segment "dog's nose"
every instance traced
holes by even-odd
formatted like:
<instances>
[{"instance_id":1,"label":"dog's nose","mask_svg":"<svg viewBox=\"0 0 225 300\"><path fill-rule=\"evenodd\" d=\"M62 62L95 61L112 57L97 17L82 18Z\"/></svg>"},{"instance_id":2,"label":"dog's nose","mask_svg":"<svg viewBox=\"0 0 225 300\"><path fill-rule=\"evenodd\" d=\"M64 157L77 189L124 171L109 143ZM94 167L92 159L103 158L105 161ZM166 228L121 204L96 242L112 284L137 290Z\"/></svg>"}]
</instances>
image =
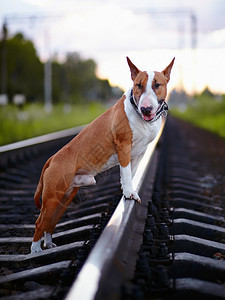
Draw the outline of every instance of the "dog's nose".
<instances>
[{"instance_id":1,"label":"dog's nose","mask_svg":"<svg viewBox=\"0 0 225 300\"><path fill-rule=\"evenodd\" d=\"M143 114L144 115L150 115L153 108L154 107L151 106L147 107L141 107L141 111Z\"/></svg>"}]
</instances>

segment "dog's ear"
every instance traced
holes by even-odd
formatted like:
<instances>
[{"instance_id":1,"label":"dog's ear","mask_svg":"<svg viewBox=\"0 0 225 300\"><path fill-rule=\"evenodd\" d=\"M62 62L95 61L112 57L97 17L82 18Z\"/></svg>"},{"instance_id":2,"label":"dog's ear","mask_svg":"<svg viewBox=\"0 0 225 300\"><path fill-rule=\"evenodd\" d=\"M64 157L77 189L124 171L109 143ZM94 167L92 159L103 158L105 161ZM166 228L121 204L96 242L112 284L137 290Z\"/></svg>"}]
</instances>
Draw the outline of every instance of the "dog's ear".
<instances>
[{"instance_id":1,"label":"dog's ear","mask_svg":"<svg viewBox=\"0 0 225 300\"><path fill-rule=\"evenodd\" d=\"M170 78L171 69L172 69L174 63L175 57L174 57L170 64L161 72L164 76L167 82L169 82Z\"/></svg>"},{"instance_id":2,"label":"dog's ear","mask_svg":"<svg viewBox=\"0 0 225 300\"><path fill-rule=\"evenodd\" d=\"M128 56L127 58L126 56L127 60L131 73L131 77L133 81L134 81L136 77L140 71L131 61Z\"/></svg>"}]
</instances>

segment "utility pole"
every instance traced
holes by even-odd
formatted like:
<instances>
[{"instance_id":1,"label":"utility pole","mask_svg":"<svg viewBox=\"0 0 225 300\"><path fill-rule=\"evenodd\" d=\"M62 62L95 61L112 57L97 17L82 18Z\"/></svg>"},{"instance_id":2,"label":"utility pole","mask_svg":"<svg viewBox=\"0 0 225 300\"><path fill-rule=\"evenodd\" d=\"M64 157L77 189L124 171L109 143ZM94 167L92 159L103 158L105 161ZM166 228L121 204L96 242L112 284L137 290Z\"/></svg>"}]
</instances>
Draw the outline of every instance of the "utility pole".
<instances>
[{"instance_id":1,"label":"utility pole","mask_svg":"<svg viewBox=\"0 0 225 300\"><path fill-rule=\"evenodd\" d=\"M50 42L49 30L46 29L45 32L45 44L46 54L47 56L46 61L44 65L44 90L45 106L45 110L48 114L49 113L52 111L52 68L51 55Z\"/></svg>"},{"instance_id":2,"label":"utility pole","mask_svg":"<svg viewBox=\"0 0 225 300\"><path fill-rule=\"evenodd\" d=\"M45 62L44 67L44 87L45 105L45 110L48 114L49 113L52 111L52 72L51 57Z\"/></svg>"},{"instance_id":3,"label":"utility pole","mask_svg":"<svg viewBox=\"0 0 225 300\"><path fill-rule=\"evenodd\" d=\"M7 89L7 51L6 46L7 34L7 30L6 21L4 21L2 29L2 45L1 62L1 93L2 95L6 95Z\"/></svg>"},{"instance_id":4,"label":"utility pole","mask_svg":"<svg viewBox=\"0 0 225 300\"><path fill-rule=\"evenodd\" d=\"M196 15L192 12L190 15L191 23L191 27L192 43L192 49L196 49L197 45L197 19Z\"/></svg>"}]
</instances>

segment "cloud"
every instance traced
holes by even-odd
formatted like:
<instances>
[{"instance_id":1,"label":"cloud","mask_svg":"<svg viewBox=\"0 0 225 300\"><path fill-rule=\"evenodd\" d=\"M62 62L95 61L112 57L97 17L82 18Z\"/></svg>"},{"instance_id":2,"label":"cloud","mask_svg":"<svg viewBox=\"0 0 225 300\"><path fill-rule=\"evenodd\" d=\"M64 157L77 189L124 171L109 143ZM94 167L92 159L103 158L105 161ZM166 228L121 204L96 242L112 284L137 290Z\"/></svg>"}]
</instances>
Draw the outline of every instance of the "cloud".
<instances>
[{"instance_id":1,"label":"cloud","mask_svg":"<svg viewBox=\"0 0 225 300\"><path fill-rule=\"evenodd\" d=\"M193 74L196 74L196 84L202 87L206 83L214 88L223 89L224 84L214 78L209 79L212 73L221 74L225 67L225 53L225 20L224 16L225 2L221 0L204 0L204 9L202 1L190 0L188 2L179 0L151 0L145 0L139 1L131 0L13 0L4 1L0 14L10 13L41 16L50 16L43 21L40 17L31 27L29 22L10 24L9 28L12 33L22 29L28 38L32 38L43 60L50 54L58 53L62 57L67 52L79 51L83 57L93 57L98 62L98 72L101 76L110 78L111 82L118 84L126 88L131 84L125 57L130 56L139 67L144 69L148 66L158 71L168 64L174 56L177 56L174 71L173 82L171 81L170 86L178 84L183 73L184 85L187 89L191 90ZM190 49L191 45L191 11L195 13L197 20L198 49L197 54L196 72L189 66L193 64L193 54ZM155 11L155 14L145 13ZM179 11L184 13L173 13Z\"/></svg>"},{"instance_id":2,"label":"cloud","mask_svg":"<svg viewBox=\"0 0 225 300\"><path fill-rule=\"evenodd\" d=\"M58 25L51 26L51 33L55 42L54 47L60 49L60 43L70 48L70 49L87 52L96 51L116 51L132 47L136 48L145 47L152 47L155 41L148 34L150 26L150 20L146 17L140 15L136 15L131 11L127 9L122 9L117 5L110 3L106 3L99 7L80 13L67 13L60 21ZM57 36L59 37L57 42Z\"/></svg>"},{"instance_id":3,"label":"cloud","mask_svg":"<svg viewBox=\"0 0 225 300\"><path fill-rule=\"evenodd\" d=\"M217 49L221 48L225 48L225 28L223 29L217 30L210 32L207 34L202 34L200 37L200 47L202 48L211 49L209 48L213 49L217 48Z\"/></svg>"}]
</instances>

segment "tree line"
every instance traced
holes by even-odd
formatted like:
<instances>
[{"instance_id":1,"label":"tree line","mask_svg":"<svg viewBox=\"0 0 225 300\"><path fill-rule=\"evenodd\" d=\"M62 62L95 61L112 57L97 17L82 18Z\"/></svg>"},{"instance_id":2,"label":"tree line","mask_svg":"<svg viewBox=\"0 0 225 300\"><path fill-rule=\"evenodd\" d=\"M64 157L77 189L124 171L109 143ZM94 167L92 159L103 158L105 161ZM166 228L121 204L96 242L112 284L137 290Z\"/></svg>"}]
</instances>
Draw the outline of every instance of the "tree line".
<instances>
[{"instance_id":1,"label":"tree line","mask_svg":"<svg viewBox=\"0 0 225 300\"><path fill-rule=\"evenodd\" d=\"M44 100L44 64L42 63L32 42L24 37L22 33L18 33L8 39L0 41L0 81L4 80L5 84L5 89L10 101L15 94L24 94L29 102L39 102ZM75 103L85 101L99 100L104 101L119 96L122 92L119 88L111 87L108 80L99 79L96 75L96 69L97 65L93 59L82 59L78 53L68 53L65 60L62 63L53 58L51 66L52 70L52 97L53 103L64 102Z\"/></svg>"}]
</instances>

